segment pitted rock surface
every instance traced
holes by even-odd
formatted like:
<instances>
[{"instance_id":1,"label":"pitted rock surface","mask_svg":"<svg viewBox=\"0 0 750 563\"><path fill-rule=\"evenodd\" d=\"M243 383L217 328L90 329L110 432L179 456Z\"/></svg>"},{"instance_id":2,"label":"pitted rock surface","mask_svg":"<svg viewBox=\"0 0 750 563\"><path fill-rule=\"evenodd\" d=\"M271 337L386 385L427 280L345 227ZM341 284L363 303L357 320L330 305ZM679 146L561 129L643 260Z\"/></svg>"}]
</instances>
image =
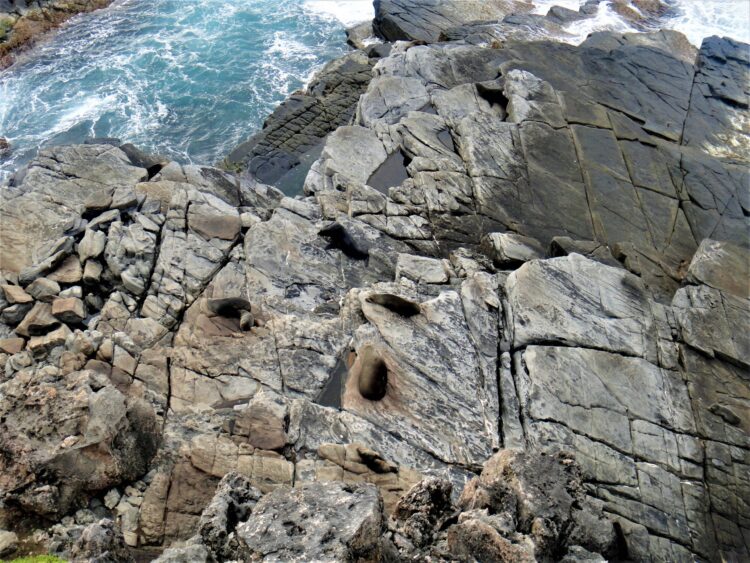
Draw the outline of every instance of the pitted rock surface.
<instances>
[{"instance_id":1,"label":"pitted rock surface","mask_svg":"<svg viewBox=\"0 0 750 563\"><path fill-rule=\"evenodd\" d=\"M548 41L484 38L451 31L457 40L431 44L397 43L377 62L349 122L328 134L297 198L249 178L207 167L166 164L155 169L133 150L102 144L47 148L0 193L0 489L2 526L19 514L60 519L89 509L113 517L128 547L167 546L162 561L197 561L243 553L267 559L431 557L530 560L623 557L645 561L740 560L748 558L750 431L748 246L747 154L740 149L745 138L747 47L720 38L707 39L696 57L673 32L640 35L596 34L577 47ZM361 392L357 377L367 356L382 360L387 376L376 401ZM211 310L217 299L248 304L253 323ZM320 234L336 222L363 253L355 255ZM407 316L375 295L410 304ZM433 479L402 501L398 499L423 478Z\"/></svg>"}]
</instances>

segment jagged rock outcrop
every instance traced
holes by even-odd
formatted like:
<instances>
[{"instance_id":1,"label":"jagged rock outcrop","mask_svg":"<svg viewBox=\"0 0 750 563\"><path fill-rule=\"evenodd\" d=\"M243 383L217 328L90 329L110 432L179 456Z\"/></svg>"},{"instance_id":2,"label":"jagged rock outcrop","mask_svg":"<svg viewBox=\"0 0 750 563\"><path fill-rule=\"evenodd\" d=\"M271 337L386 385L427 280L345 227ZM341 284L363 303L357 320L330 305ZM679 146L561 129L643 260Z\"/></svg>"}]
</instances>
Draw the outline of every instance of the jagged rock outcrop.
<instances>
[{"instance_id":1,"label":"jagged rock outcrop","mask_svg":"<svg viewBox=\"0 0 750 563\"><path fill-rule=\"evenodd\" d=\"M597 556L676 561L747 559L750 433L747 330L749 324L747 156L741 151L747 93L745 47L728 39L708 38L694 61L676 33L642 35L595 34L580 46L508 40L501 49L464 40L427 45L399 43L377 63L351 123L330 133L305 182L305 196L288 197L275 188L211 168L150 163L126 148L99 144L45 149L0 195L2 294L0 298L0 434L2 511L19 509L56 519L85 505L114 517L128 546L188 544L165 551L163 561L200 561L246 554L270 558L278 547L289 557L400 557L597 560ZM329 525L348 532L330 535L330 552L314 541ZM272 520L285 505L296 518ZM355 510L347 519L338 502Z\"/></svg>"},{"instance_id":2,"label":"jagged rock outcrop","mask_svg":"<svg viewBox=\"0 0 750 563\"><path fill-rule=\"evenodd\" d=\"M461 40L474 44L493 44L497 46L508 40L534 40L571 37L567 29L572 26L571 31L575 32L574 23L594 17L604 0L582 0L578 10L552 5L545 14L531 13L535 6L532 2L524 0L463 0L459 1L423 0L375 0L375 17L372 28L379 36L387 41L413 41L430 43ZM645 31L653 31L658 28L659 19L670 11L670 6L662 0L613 0L607 5L634 28ZM683 45L689 45L686 39Z\"/></svg>"},{"instance_id":3,"label":"jagged rock outcrop","mask_svg":"<svg viewBox=\"0 0 750 563\"><path fill-rule=\"evenodd\" d=\"M583 555L603 561L602 554L618 557L614 525L602 514L602 503L593 501L585 495L579 468L568 454L549 455L505 449L486 462L480 476L469 482L455 505L452 501L450 481L432 478L418 482L400 499L391 518L384 511L378 488L370 484L347 484L336 481L306 484L294 489L278 489L257 500L259 493L250 488L248 479L231 473L223 478L213 499L201 517L202 526L210 522L211 536L205 534L205 527L184 546L167 550L158 560L163 563L170 561L258 560L267 561L401 561L405 560L498 561L559 560L566 555L575 560ZM237 495L247 499L237 503Z\"/></svg>"}]
</instances>

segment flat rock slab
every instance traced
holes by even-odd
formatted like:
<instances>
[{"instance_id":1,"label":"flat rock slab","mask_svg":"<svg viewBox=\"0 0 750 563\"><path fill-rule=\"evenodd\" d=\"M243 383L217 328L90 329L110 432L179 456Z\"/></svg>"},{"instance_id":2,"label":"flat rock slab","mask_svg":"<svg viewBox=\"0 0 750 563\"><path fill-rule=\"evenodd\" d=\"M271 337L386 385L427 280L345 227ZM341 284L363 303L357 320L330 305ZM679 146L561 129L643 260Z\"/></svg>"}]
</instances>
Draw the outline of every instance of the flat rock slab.
<instances>
[{"instance_id":1,"label":"flat rock slab","mask_svg":"<svg viewBox=\"0 0 750 563\"><path fill-rule=\"evenodd\" d=\"M535 343L557 343L581 346L655 359L655 334L654 323L647 295L640 279L623 269L611 267L575 254L570 256L526 263L507 278L506 290L513 318L513 339L515 348Z\"/></svg>"}]
</instances>

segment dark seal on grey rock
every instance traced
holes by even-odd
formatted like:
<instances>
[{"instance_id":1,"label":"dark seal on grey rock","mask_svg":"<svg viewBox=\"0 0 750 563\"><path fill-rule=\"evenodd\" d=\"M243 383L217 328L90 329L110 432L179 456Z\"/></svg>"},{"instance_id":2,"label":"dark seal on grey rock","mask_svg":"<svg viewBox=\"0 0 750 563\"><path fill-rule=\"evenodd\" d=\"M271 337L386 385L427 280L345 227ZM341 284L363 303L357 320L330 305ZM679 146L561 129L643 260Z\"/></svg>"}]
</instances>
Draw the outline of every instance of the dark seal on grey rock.
<instances>
[{"instance_id":1,"label":"dark seal on grey rock","mask_svg":"<svg viewBox=\"0 0 750 563\"><path fill-rule=\"evenodd\" d=\"M348 257L357 260L365 260L369 258L369 253L367 249L363 249L352 237L346 229L340 224L335 222L319 230L319 235L330 240L327 249L335 248L340 250Z\"/></svg>"},{"instance_id":2,"label":"dark seal on grey rock","mask_svg":"<svg viewBox=\"0 0 750 563\"><path fill-rule=\"evenodd\" d=\"M359 392L365 399L373 401L379 401L385 397L388 383L388 372L386 364L372 347L366 345L359 353L360 368L359 372L358 385Z\"/></svg>"},{"instance_id":3,"label":"dark seal on grey rock","mask_svg":"<svg viewBox=\"0 0 750 563\"><path fill-rule=\"evenodd\" d=\"M6 156L6 155L10 154L11 148L10 144L6 138L4 137L0 137L0 157Z\"/></svg>"},{"instance_id":4,"label":"dark seal on grey rock","mask_svg":"<svg viewBox=\"0 0 750 563\"><path fill-rule=\"evenodd\" d=\"M250 302L243 298L217 298L217 299L207 299L207 307L210 312L216 315L228 318L235 318L240 319L240 328L243 330L248 330L254 326L255 321Z\"/></svg>"},{"instance_id":5,"label":"dark seal on grey rock","mask_svg":"<svg viewBox=\"0 0 750 563\"><path fill-rule=\"evenodd\" d=\"M404 317L411 317L421 313L421 309L419 304L394 294L384 293L376 293L367 297L367 301L384 307Z\"/></svg>"}]
</instances>

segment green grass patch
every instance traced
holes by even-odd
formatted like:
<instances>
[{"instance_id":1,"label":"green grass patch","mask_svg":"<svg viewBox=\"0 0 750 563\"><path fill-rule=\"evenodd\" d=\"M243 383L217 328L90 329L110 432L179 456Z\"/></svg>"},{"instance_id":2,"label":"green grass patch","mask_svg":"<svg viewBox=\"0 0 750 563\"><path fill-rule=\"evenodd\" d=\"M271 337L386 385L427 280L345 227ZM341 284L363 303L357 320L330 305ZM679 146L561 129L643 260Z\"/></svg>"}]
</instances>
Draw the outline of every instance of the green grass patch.
<instances>
[{"instance_id":1,"label":"green grass patch","mask_svg":"<svg viewBox=\"0 0 750 563\"><path fill-rule=\"evenodd\" d=\"M46 555L38 555L36 556L32 556L24 557L6 561L0 561L0 563L66 563L65 560L59 558L54 556Z\"/></svg>"}]
</instances>

